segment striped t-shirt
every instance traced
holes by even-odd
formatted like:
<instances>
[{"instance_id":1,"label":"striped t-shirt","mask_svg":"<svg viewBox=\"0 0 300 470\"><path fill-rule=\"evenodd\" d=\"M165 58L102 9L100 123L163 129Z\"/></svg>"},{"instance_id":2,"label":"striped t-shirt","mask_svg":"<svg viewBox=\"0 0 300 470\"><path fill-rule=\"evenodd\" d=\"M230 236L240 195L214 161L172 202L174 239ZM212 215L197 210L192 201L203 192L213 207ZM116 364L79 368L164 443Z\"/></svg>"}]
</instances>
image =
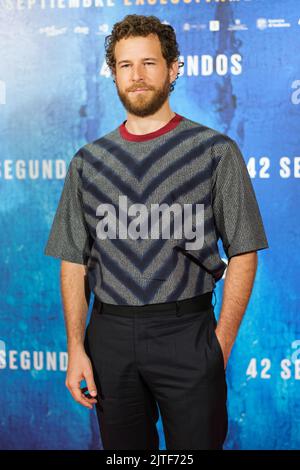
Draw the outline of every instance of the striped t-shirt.
<instances>
[{"instance_id":1,"label":"striped t-shirt","mask_svg":"<svg viewBox=\"0 0 300 470\"><path fill-rule=\"evenodd\" d=\"M268 244L254 190L242 155L235 141L228 136L176 113L170 121L157 131L141 135L132 134L127 130L125 121L111 132L96 140L81 147L71 159L45 251L47 255L87 266L88 280L91 291L103 302L121 305L141 305L186 299L213 290L216 282L222 278L226 265L220 255L217 241L221 239L225 254L229 258L235 255L267 248ZM185 231L183 209L189 205L192 209L189 221L191 225ZM181 237L173 229L176 221L177 226L182 221L182 232ZM200 245L193 245L198 228ZM170 231L164 232L162 219ZM157 212L157 206L168 210ZM156 227L156 239L151 231ZM158 214L159 224L153 216ZM200 208L197 218L196 207Z\"/></svg>"}]
</instances>

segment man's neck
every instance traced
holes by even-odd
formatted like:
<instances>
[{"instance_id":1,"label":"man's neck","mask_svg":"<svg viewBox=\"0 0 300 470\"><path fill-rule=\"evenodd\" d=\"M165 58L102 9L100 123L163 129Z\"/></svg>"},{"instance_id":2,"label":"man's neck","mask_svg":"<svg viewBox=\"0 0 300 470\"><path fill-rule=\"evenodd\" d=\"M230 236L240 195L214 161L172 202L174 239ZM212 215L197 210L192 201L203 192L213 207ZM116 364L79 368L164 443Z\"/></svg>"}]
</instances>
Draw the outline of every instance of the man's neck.
<instances>
[{"instance_id":1,"label":"man's neck","mask_svg":"<svg viewBox=\"0 0 300 470\"><path fill-rule=\"evenodd\" d=\"M125 125L126 129L132 134L141 135L153 132L159 129L168 123L168 122L177 114L170 109L165 112L161 114L157 113L153 115L145 117L139 117L128 113L127 118Z\"/></svg>"}]
</instances>

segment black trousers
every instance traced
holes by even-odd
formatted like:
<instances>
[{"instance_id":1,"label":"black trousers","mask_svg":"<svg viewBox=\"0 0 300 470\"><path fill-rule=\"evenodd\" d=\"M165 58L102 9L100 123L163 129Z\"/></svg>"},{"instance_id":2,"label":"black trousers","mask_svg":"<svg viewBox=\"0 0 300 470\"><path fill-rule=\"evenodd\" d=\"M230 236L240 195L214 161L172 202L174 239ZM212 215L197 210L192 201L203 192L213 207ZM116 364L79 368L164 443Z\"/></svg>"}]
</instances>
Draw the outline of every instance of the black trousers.
<instances>
[{"instance_id":1,"label":"black trousers","mask_svg":"<svg viewBox=\"0 0 300 470\"><path fill-rule=\"evenodd\" d=\"M159 417L157 405L160 411L167 450L183 450L222 449L228 429L226 373L222 350L214 330L217 323L211 301L212 292L202 295L181 301L140 306L113 305L100 302L96 297L85 337L85 349L92 363L94 378L98 393L96 409L102 443L104 450L159 450L159 440L156 424Z\"/></svg>"}]
</instances>

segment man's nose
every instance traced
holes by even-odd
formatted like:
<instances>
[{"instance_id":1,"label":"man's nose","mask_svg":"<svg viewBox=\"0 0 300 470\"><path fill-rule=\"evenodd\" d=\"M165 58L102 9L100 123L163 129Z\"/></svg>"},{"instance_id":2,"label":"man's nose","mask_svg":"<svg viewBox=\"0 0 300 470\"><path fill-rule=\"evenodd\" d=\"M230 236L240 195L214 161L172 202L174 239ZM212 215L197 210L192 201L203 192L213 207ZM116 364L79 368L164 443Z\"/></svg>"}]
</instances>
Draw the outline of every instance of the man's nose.
<instances>
[{"instance_id":1,"label":"man's nose","mask_svg":"<svg viewBox=\"0 0 300 470\"><path fill-rule=\"evenodd\" d=\"M138 64L140 65L133 65L132 70L132 79L136 81L144 78L144 71L143 65Z\"/></svg>"}]
</instances>

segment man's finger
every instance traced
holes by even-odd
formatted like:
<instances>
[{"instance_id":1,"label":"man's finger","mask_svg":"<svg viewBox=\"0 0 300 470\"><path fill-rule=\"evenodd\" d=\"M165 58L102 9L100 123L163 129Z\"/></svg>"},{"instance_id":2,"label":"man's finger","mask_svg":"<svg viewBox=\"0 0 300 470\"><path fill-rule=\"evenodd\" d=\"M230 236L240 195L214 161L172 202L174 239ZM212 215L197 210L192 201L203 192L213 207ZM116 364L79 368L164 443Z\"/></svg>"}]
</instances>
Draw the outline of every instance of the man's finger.
<instances>
[{"instance_id":1,"label":"man's finger","mask_svg":"<svg viewBox=\"0 0 300 470\"><path fill-rule=\"evenodd\" d=\"M92 408L92 405L86 397L81 393L80 387L78 384L78 387L72 386L70 386L70 391L74 399L85 407Z\"/></svg>"},{"instance_id":2,"label":"man's finger","mask_svg":"<svg viewBox=\"0 0 300 470\"><path fill-rule=\"evenodd\" d=\"M96 397L92 397L89 393L85 393L88 392L88 388L86 387L82 388L81 387L81 391L85 398L86 398L92 403L97 403L97 399Z\"/></svg>"},{"instance_id":3,"label":"man's finger","mask_svg":"<svg viewBox=\"0 0 300 470\"><path fill-rule=\"evenodd\" d=\"M97 389L93 379L93 375L92 372L85 372L85 378L87 386L89 393L92 397L96 397L97 395Z\"/></svg>"}]
</instances>

